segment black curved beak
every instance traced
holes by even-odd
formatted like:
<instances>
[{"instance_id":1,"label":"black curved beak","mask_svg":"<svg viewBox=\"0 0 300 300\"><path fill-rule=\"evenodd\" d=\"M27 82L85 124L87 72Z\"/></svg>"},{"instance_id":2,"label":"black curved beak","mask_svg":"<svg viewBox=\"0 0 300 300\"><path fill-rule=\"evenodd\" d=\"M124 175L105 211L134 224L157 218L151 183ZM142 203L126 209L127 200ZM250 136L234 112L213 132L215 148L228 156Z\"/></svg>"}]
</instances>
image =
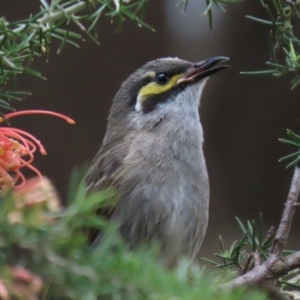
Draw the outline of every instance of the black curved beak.
<instances>
[{"instance_id":1,"label":"black curved beak","mask_svg":"<svg viewBox=\"0 0 300 300\"><path fill-rule=\"evenodd\" d=\"M229 58L221 56L216 56L218 57L213 57L195 64L190 67L187 71L182 77L178 79L177 84L187 83L191 83L199 81L199 80L212 75L226 68L230 67L231 66L227 65L214 66L221 62L227 61Z\"/></svg>"}]
</instances>

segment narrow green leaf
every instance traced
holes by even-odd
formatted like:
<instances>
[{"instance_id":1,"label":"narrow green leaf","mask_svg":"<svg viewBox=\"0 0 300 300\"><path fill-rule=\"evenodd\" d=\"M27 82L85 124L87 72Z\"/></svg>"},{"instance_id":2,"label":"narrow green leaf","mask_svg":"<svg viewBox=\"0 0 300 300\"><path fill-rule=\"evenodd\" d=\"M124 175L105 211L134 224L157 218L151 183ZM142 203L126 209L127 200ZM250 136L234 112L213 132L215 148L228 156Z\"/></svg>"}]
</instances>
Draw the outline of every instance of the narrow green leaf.
<instances>
[{"instance_id":1,"label":"narrow green leaf","mask_svg":"<svg viewBox=\"0 0 300 300\"><path fill-rule=\"evenodd\" d=\"M40 0L40 1L46 10L49 10L50 8L48 2L45 0Z\"/></svg>"},{"instance_id":2,"label":"narrow green leaf","mask_svg":"<svg viewBox=\"0 0 300 300\"><path fill-rule=\"evenodd\" d=\"M300 284L296 284L288 281L281 281L281 283L287 285L287 286L299 289L300 288Z\"/></svg>"},{"instance_id":3,"label":"narrow green leaf","mask_svg":"<svg viewBox=\"0 0 300 300\"><path fill-rule=\"evenodd\" d=\"M240 74L247 75L264 75L271 74L273 75L276 70L263 70L261 71L246 71L240 72Z\"/></svg>"},{"instance_id":4,"label":"narrow green leaf","mask_svg":"<svg viewBox=\"0 0 300 300\"><path fill-rule=\"evenodd\" d=\"M41 75L42 74L38 72L32 69L31 69L24 67L23 66L23 70L32 75L36 77L41 79L46 80L46 78Z\"/></svg>"},{"instance_id":5,"label":"narrow green leaf","mask_svg":"<svg viewBox=\"0 0 300 300\"><path fill-rule=\"evenodd\" d=\"M1 58L4 63L8 66L13 69L20 70L20 68L15 65L11 60L4 56L1 57Z\"/></svg>"},{"instance_id":6,"label":"narrow green leaf","mask_svg":"<svg viewBox=\"0 0 300 300\"><path fill-rule=\"evenodd\" d=\"M206 258L202 258L201 256L201 260L205 261L213 265L217 265L218 263Z\"/></svg>"},{"instance_id":7,"label":"narrow green leaf","mask_svg":"<svg viewBox=\"0 0 300 300\"><path fill-rule=\"evenodd\" d=\"M74 202L75 198L76 200L76 195L78 187L80 186L83 181L83 180L85 177L87 172L87 168L85 167L81 167L83 168L74 168L74 170L72 171L68 189L67 198L67 202L69 205Z\"/></svg>"},{"instance_id":8,"label":"narrow green leaf","mask_svg":"<svg viewBox=\"0 0 300 300\"><path fill-rule=\"evenodd\" d=\"M67 36L75 39L82 40L82 35L72 31L71 32L69 26L68 29L65 29L57 28L53 31L60 35L67 35Z\"/></svg>"},{"instance_id":9,"label":"narrow green leaf","mask_svg":"<svg viewBox=\"0 0 300 300\"><path fill-rule=\"evenodd\" d=\"M272 14L268 5L266 3L265 5L265 9L268 16L271 20L272 23L274 27L277 27L278 26L277 23L274 18Z\"/></svg>"},{"instance_id":10,"label":"narrow green leaf","mask_svg":"<svg viewBox=\"0 0 300 300\"><path fill-rule=\"evenodd\" d=\"M241 221L237 216L236 218L235 218L240 228L244 235L247 235L248 234L248 230L246 230L246 229Z\"/></svg>"},{"instance_id":11,"label":"narrow green leaf","mask_svg":"<svg viewBox=\"0 0 300 300\"><path fill-rule=\"evenodd\" d=\"M222 237L219 235L219 240L221 251L224 252L225 250L225 249Z\"/></svg>"},{"instance_id":12,"label":"narrow green leaf","mask_svg":"<svg viewBox=\"0 0 300 300\"><path fill-rule=\"evenodd\" d=\"M294 47L291 38L290 41L290 54L293 60L296 61L297 59L297 55L296 55Z\"/></svg>"},{"instance_id":13,"label":"narrow green leaf","mask_svg":"<svg viewBox=\"0 0 300 300\"><path fill-rule=\"evenodd\" d=\"M295 89L300 83L300 77L297 77L293 80L291 90Z\"/></svg>"},{"instance_id":14,"label":"narrow green leaf","mask_svg":"<svg viewBox=\"0 0 300 300\"><path fill-rule=\"evenodd\" d=\"M51 36L61 41L65 41L64 42L74 46L74 47L78 48L80 47L79 44L76 43L66 38L61 36L54 33L51 33Z\"/></svg>"},{"instance_id":15,"label":"narrow green leaf","mask_svg":"<svg viewBox=\"0 0 300 300\"><path fill-rule=\"evenodd\" d=\"M295 133L292 131L288 129L287 128L287 133L289 137L291 137L294 141L299 143L300 146L300 136Z\"/></svg>"},{"instance_id":16,"label":"narrow green leaf","mask_svg":"<svg viewBox=\"0 0 300 300\"><path fill-rule=\"evenodd\" d=\"M219 241L222 254L224 251L225 253L225 249L222 237L220 235L219 237ZM220 254L216 254L216 256L218 256L223 259L224 264L227 264L227 257L224 257L224 256Z\"/></svg>"},{"instance_id":17,"label":"narrow green leaf","mask_svg":"<svg viewBox=\"0 0 300 300\"><path fill-rule=\"evenodd\" d=\"M269 62L270 61L266 62L266 65L268 65L281 69L285 69L288 68L284 65L281 65L277 63Z\"/></svg>"},{"instance_id":18,"label":"narrow green leaf","mask_svg":"<svg viewBox=\"0 0 300 300\"><path fill-rule=\"evenodd\" d=\"M225 7L224 9L223 5L219 4L223 2L221 1L217 0L219 1L212 0L213 2L217 7L218 8L224 12L226 12Z\"/></svg>"},{"instance_id":19,"label":"narrow green leaf","mask_svg":"<svg viewBox=\"0 0 300 300\"><path fill-rule=\"evenodd\" d=\"M272 25L281 26L279 25L283 26L285 24L281 22L276 22L274 23L271 21L263 19L257 18L252 16L246 15L245 17L251 20L261 24L263 25L274 26Z\"/></svg>"},{"instance_id":20,"label":"narrow green leaf","mask_svg":"<svg viewBox=\"0 0 300 300\"><path fill-rule=\"evenodd\" d=\"M258 244L260 250L263 240L262 241L263 232L263 220L262 213L259 213L259 222L258 220L259 231Z\"/></svg>"},{"instance_id":21,"label":"narrow green leaf","mask_svg":"<svg viewBox=\"0 0 300 300\"><path fill-rule=\"evenodd\" d=\"M240 3L244 1L245 0L217 0L218 3L231 4Z\"/></svg>"},{"instance_id":22,"label":"narrow green leaf","mask_svg":"<svg viewBox=\"0 0 300 300\"><path fill-rule=\"evenodd\" d=\"M249 225L251 225L251 230L252 228L251 232L252 248L253 252L256 252L258 243L258 241L256 237L256 232L255 223L253 220L251 224L249 221Z\"/></svg>"},{"instance_id":23,"label":"narrow green leaf","mask_svg":"<svg viewBox=\"0 0 300 300\"><path fill-rule=\"evenodd\" d=\"M277 14L283 14L284 11L283 10L282 4L281 0L275 0L271 3L274 3L275 6L277 11Z\"/></svg>"},{"instance_id":24,"label":"narrow green leaf","mask_svg":"<svg viewBox=\"0 0 300 300\"><path fill-rule=\"evenodd\" d=\"M187 8L189 0L185 0L184 7L183 11L185 12Z\"/></svg>"},{"instance_id":25,"label":"narrow green leaf","mask_svg":"<svg viewBox=\"0 0 300 300\"><path fill-rule=\"evenodd\" d=\"M292 158L296 156L300 156L300 151L298 151L296 152L283 157L278 160L280 162L284 160L286 160Z\"/></svg>"},{"instance_id":26,"label":"narrow green leaf","mask_svg":"<svg viewBox=\"0 0 300 300\"><path fill-rule=\"evenodd\" d=\"M205 14L207 14L209 19L209 24L210 30L213 30L213 23L212 8L212 0L206 0L206 3L207 7L204 13Z\"/></svg>"},{"instance_id":27,"label":"narrow green leaf","mask_svg":"<svg viewBox=\"0 0 300 300\"><path fill-rule=\"evenodd\" d=\"M81 204L80 211L84 213L85 212L92 212L99 208L110 207L114 206L116 203L117 199L114 195L113 191L108 189L100 192L96 192L91 194L86 197L85 201L81 202Z\"/></svg>"},{"instance_id":28,"label":"narrow green leaf","mask_svg":"<svg viewBox=\"0 0 300 300\"><path fill-rule=\"evenodd\" d=\"M290 140L284 139L278 139L279 141L283 143L288 144L295 146L299 148L300 146L300 144L296 142Z\"/></svg>"},{"instance_id":29,"label":"narrow green leaf","mask_svg":"<svg viewBox=\"0 0 300 300\"><path fill-rule=\"evenodd\" d=\"M93 36L90 32L85 30L86 31L84 31L87 36L94 42L98 45L100 45L100 44L96 37Z\"/></svg>"},{"instance_id":30,"label":"narrow green leaf","mask_svg":"<svg viewBox=\"0 0 300 300\"><path fill-rule=\"evenodd\" d=\"M107 4L105 4L101 6L91 17L92 20L93 18L93 20L90 26L87 31L91 31L92 27L93 29L94 27L97 23L102 14L102 13L107 6Z\"/></svg>"},{"instance_id":31,"label":"narrow green leaf","mask_svg":"<svg viewBox=\"0 0 300 300\"><path fill-rule=\"evenodd\" d=\"M288 164L286 168L288 168L295 165L299 162L300 162L300 156L294 160L290 163Z\"/></svg>"}]
</instances>

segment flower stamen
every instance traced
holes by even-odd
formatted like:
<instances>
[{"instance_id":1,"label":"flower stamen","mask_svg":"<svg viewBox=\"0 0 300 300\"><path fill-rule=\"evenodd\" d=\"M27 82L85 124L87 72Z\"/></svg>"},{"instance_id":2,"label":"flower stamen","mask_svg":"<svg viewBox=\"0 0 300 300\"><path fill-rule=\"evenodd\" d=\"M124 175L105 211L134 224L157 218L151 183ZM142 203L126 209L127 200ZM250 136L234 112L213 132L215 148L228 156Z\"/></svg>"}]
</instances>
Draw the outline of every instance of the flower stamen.
<instances>
[{"instance_id":1,"label":"flower stamen","mask_svg":"<svg viewBox=\"0 0 300 300\"><path fill-rule=\"evenodd\" d=\"M63 119L70 124L75 124L75 121L72 119L59 113L54 112L50 111L42 110L26 110L24 111L18 111L7 114L3 117L0 117L0 122L4 122L4 121L16 116L32 114L45 114L55 116Z\"/></svg>"},{"instance_id":2,"label":"flower stamen","mask_svg":"<svg viewBox=\"0 0 300 300\"><path fill-rule=\"evenodd\" d=\"M46 155L46 151L40 141L32 135L20 129L9 127L0 127L0 189L2 192L13 187L18 188L23 187L26 181L25 176L21 173L20 168L26 167L31 170L42 180L42 174L35 167L31 165L34 159L34 152L38 149L42 155ZM75 124L74 120L61 114L49 111L39 110L27 110L25 111L21 111L10 113L0 118L0 122L2 122L16 116L31 114L45 114L55 116L63 119L70 124Z\"/></svg>"}]
</instances>

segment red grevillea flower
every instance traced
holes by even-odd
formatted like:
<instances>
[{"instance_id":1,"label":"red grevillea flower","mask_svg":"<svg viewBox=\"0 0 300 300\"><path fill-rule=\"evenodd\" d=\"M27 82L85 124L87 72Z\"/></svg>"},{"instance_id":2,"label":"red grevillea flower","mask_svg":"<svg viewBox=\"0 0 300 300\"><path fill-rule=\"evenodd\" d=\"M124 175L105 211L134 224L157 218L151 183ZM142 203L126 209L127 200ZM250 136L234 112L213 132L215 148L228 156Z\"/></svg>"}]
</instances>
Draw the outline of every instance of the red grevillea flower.
<instances>
[{"instance_id":1,"label":"red grevillea flower","mask_svg":"<svg viewBox=\"0 0 300 300\"><path fill-rule=\"evenodd\" d=\"M42 144L32 135L20 129L9 127L0 127L0 189L3 191L13 187L19 187L25 185L25 178L19 169L26 167L30 169L42 179L42 176L40 172L30 164L34 161L34 152L38 149L42 155L46 155L46 152ZM76 123L73 120L61 114L49 111L39 110L28 110L24 111L20 111L7 114L2 118L0 116L0 122L2 122L16 116L31 114L46 114L55 116L63 119L72 124Z\"/></svg>"}]
</instances>

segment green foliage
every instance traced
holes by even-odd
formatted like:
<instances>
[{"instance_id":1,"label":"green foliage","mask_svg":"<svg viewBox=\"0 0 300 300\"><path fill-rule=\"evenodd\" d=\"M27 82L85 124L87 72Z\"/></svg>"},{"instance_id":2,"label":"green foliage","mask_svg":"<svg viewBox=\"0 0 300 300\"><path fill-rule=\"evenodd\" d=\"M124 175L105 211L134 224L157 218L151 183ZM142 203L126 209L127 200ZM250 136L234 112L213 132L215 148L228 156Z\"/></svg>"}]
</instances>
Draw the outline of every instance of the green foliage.
<instances>
[{"instance_id":1,"label":"green foliage","mask_svg":"<svg viewBox=\"0 0 300 300\"><path fill-rule=\"evenodd\" d=\"M240 240L236 240L230 247L229 249L226 249L223 240L221 236L219 237L221 252L214 255L220 259L222 263L211 260L203 259L213 264L216 268L225 269L232 268L236 268L240 270L244 269L249 257L249 252L255 252L259 254L265 261L266 259L274 237L274 233L271 229L264 240L263 237L263 227L262 216L260 215L257 225L255 221L247 222L246 226L242 223L240 219L236 218L239 227L243 234L242 238Z\"/></svg>"},{"instance_id":2,"label":"green foliage","mask_svg":"<svg viewBox=\"0 0 300 300\"><path fill-rule=\"evenodd\" d=\"M54 211L50 209L52 197L42 202L29 199L29 203L21 205L19 196L15 194L1 195L0 201L0 297L4 286L13 294L23 285L14 278L13 268L20 267L31 272L44 283L43 299L85 299L89 300L104 299L228 299L266 299L256 292L237 291L217 294L216 289L218 284L239 272L252 267L251 253L257 253L262 260L266 260L273 237L272 230L264 240L261 217L257 226L254 221L244 224L237 219L243 234L241 240L234 242L227 250L221 236L220 241L221 252L215 255L221 262L206 260L222 271L231 271L224 274L209 274L195 267L191 268L183 261L175 271L169 272L163 269L157 259L157 249L147 249L143 247L130 252L119 236L114 225L94 214L97 209L111 204L115 199L113 191L108 190L89 195L85 193L85 186L79 182L84 172L78 171L73 175L69 190L68 207ZM125 19L131 19L139 25L152 29L141 20L148 0L71 0L67 1L59 0L40 0L40 11L27 19L10 23L3 16L0 20L0 109L11 109L9 100L20 100L29 93L16 90L16 79L19 74L26 73L43 79L42 75L31 67L34 58L41 56L49 57L51 40L55 39L59 41L58 54L66 44L78 47L85 36L98 43L95 27L101 16L109 17L120 26ZM270 28L271 61L266 63L273 69L262 71L252 72L252 74L271 74L277 77L287 73L293 73L292 89L300 83L299 68L300 64L299 41L293 30L292 21L300 19L299 1L260 0L269 19L247 17ZM211 29L213 28L213 10L214 6L224 10L224 4L241 2L243 0L206 0L207 8L205 12L208 16ZM298 269L279 279L277 284L283 288L298 287ZM101 243L93 247L89 244L87 230L90 226L103 232ZM40 291L32 286L23 286L23 290L35 295L30 298L25 293L14 295L14 299L38 299L32 298ZM280 140L285 143L300 147L300 136L288 131L291 140ZM299 151L283 158L294 158L293 165L300 160ZM282 63L278 57L281 50L285 55L285 59ZM186 9L189 0L183 0Z\"/></svg>"},{"instance_id":3,"label":"green foliage","mask_svg":"<svg viewBox=\"0 0 300 300\"><path fill-rule=\"evenodd\" d=\"M291 161L287 166L288 167L298 164L300 160L300 136L296 134L290 130L287 130L287 133L290 139L279 139L280 142L293 146L295 146L299 149L297 151L283 157L278 161L280 161L292 159L292 163Z\"/></svg>"},{"instance_id":4,"label":"green foliage","mask_svg":"<svg viewBox=\"0 0 300 300\"><path fill-rule=\"evenodd\" d=\"M207 14L209 19L209 25L212 31L213 27L213 7L214 5L218 8L224 11L225 11L223 4L231 4L241 2L244 0L206 0L206 3L207 7L205 11L205 14Z\"/></svg>"},{"instance_id":5,"label":"green foliage","mask_svg":"<svg viewBox=\"0 0 300 300\"><path fill-rule=\"evenodd\" d=\"M293 89L300 84L300 54L299 52L300 40L295 33L295 28L298 23L299 25L300 13L300 2L297 0L259 0L260 3L265 11L266 18L260 18L247 15L246 18L247 18L269 28L270 60L265 63L270 69L264 70L241 72L242 74L255 75L265 75L270 74L275 77L279 77L283 75L293 73L293 78L291 84ZM207 7L205 11L209 19L210 28L213 29L213 7L215 6L224 11L223 4L231 4L241 2L244 0L205 0ZM189 0L183 0L185 10L189 1Z\"/></svg>"},{"instance_id":6,"label":"green foliage","mask_svg":"<svg viewBox=\"0 0 300 300\"><path fill-rule=\"evenodd\" d=\"M54 212L47 209L47 205L33 202L34 198L30 199L30 205L23 205L20 211L20 200L14 195L1 196L0 205L0 282L8 286L11 279L4 276L8 267L12 268L18 266L28 270L43 280L44 284L43 299L79 299L93 300L98 299L195 299L215 299L216 286L220 279L218 276L203 274L199 268L190 268L183 262L175 272L166 272L157 261L157 251L143 248L133 252L128 250L112 225L94 214L95 209L110 205L114 194L110 191L105 191L86 196L84 184L79 184L79 188L71 191L74 198L67 208ZM236 291L232 293L226 293L218 295L218 299L265 299L256 292L248 293L241 291ZM103 238L99 246L91 247L87 240L86 228L91 226L103 231ZM78 186L79 172L73 176L72 187ZM17 211L23 215L16 219L13 215ZM30 299L26 298L16 297L16 299Z\"/></svg>"},{"instance_id":7,"label":"green foliage","mask_svg":"<svg viewBox=\"0 0 300 300\"><path fill-rule=\"evenodd\" d=\"M207 14L209 19L209 24L211 31L213 28L213 10L214 6L221 10L225 12L224 4L230 4L242 2L245 0L205 0L206 2L206 9L204 13L205 14ZM183 0L179 3L181 3L184 5L184 9L185 11L188 5L189 1L189 0Z\"/></svg>"},{"instance_id":8,"label":"green foliage","mask_svg":"<svg viewBox=\"0 0 300 300\"><path fill-rule=\"evenodd\" d=\"M293 74L291 85L292 90L300 84L300 41L295 32L296 25L299 24L300 14L300 1L296 0L259 0L260 3L265 10L266 18L260 18L252 16L245 16L249 19L269 28L270 60L265 63L270 69L264 70L241 72L241 74L256 75L272 75L275 77L279 77L289 73ZM212 8L213 4L222 9L224 8L220 4L225 3L227 4L241 2L237 0L206 0L207 8L205 12L208 14L211 29L213 26L213 19ZM294 146L300 149L300 136L287 129L287 133L290 139L278 139L282 142ZM297 151L285 156L278 161L293 159L286 167L290 167L300 162L300 150ZM188 0L184 0L185 9L188 3Z\"/></svg>"},{"instance_id":9,"label":"green foliage","mask_svg":"<svg viewBox=\"0 0 300 300\"><path fill-rule=\"evenodd\" d=\"M293 90L300 82L300 76L299 72L300 66L300 57L299 50L300 41L298 37L296 36L294 28L298 21L299 24L300 12L299 1L281 0L260 0L260 2L265 11L266 19L249 16L245 16L249 19L269 28L270 61L265 62L271 69L259 71L243 72L241 74L258 75L272 74L275 78L290 73L292 73L294 77L291 83Z\"/></svg>"},{"instance_id":10,"label":"green foliage","mask_svg":"<svg viewBox=\"0 0 300 300\"><path fill-rule=\"evenodd\" d=\"M18 91L15 89L17 75L24 73L28 73L41 79L45 78L40 73L32 68L32 63L35 57L43 55L49 56L51 40L55 39L60 42L57 52L59 53L66 44L79 47L79 42L84 40L84 35L98 44L95 26L102 15L113 19L120 25L124 20L129 19L139 24L137 25L153 29L141 20L147 1L147 0L124 1L114 0L92 0L84 1L72 0L68 1L56 0L49 1L45 0L40 0L40 11L26 19L10 23L5 17L0 18L0 109L11 109L9 100L20 100L26 95L31 93ZM0 114L4 114L1 110Z\"/></svg>"},{"instance_id":11,"label":"green foliage","mask_svg":"<svg viewBox=\"0 0 300 300\"><path fill-rule=\"evenodd\" d=\"M239 227L242 233L241 239L234 241L232 245L227 249L221 236L219 238L221 251L213 255L219 259L218 261L203 258L203 259L222 271L233 278L248 271L253 268L256 258L259 264L267 260L275 235L273 226L269 230L264 238L263 220L261 214L257 222L253 220L246 223L246 225L237 218L236 219ZM300 270L294 270L277 280L277 286L285 291L289 289L300 289ZM287 255L294 252L289 250L284 250L282 254Z\"/></svg>"}]
</instances>

